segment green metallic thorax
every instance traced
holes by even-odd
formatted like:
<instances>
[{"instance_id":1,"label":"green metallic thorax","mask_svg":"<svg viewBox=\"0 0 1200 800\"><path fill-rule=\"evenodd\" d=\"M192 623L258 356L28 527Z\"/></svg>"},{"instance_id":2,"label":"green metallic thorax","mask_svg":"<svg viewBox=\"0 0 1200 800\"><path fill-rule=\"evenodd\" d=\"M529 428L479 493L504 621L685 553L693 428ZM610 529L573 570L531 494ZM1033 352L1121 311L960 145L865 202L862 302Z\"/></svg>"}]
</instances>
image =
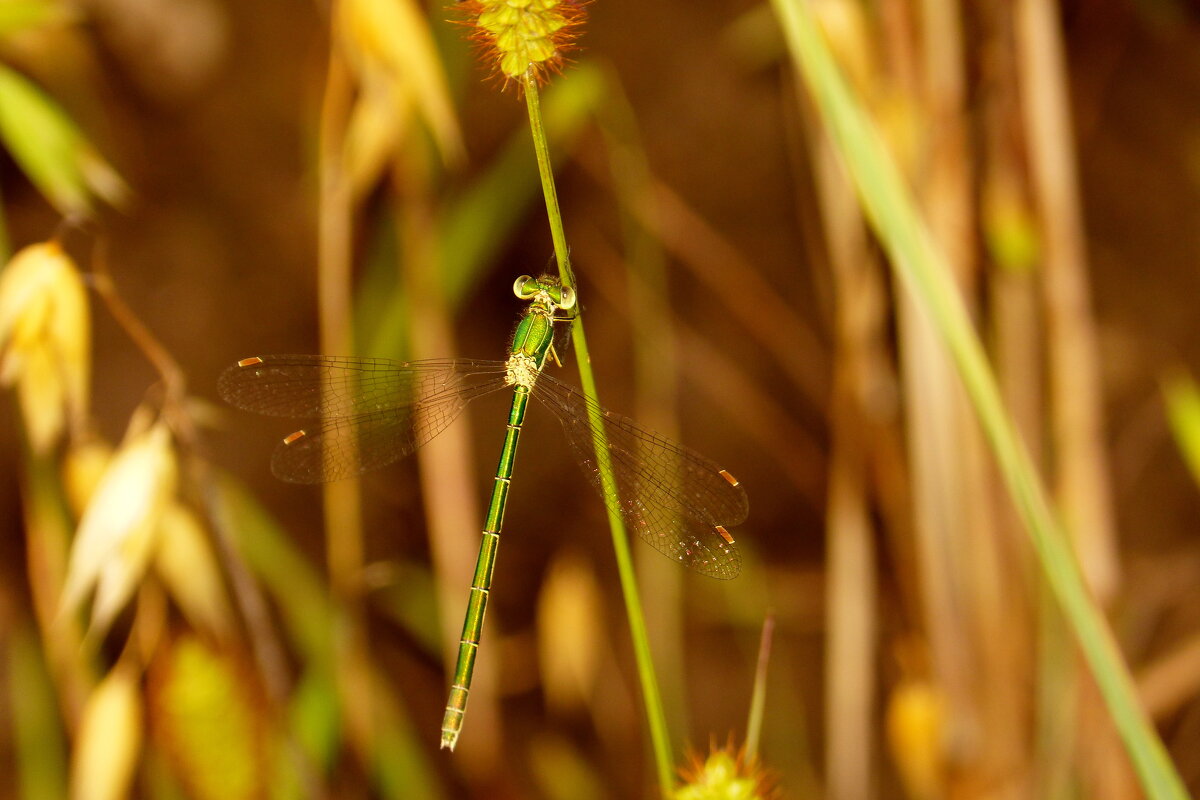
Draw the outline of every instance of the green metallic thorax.
<instances>
[{"instance_id":1,"label":"green metallic thorax","mask_svg":"<svg viewBox=\"0 0 1200 800\"><path fill-rule=\"evenodd\" d=\"M532 360L535 368L540 371L548 358L553 342L554 334L552 316L552 311L535 303L526 309L522 318L517 324L510 349L510 366L513 359L521 357Z\"/></svg>"}]
</instances>

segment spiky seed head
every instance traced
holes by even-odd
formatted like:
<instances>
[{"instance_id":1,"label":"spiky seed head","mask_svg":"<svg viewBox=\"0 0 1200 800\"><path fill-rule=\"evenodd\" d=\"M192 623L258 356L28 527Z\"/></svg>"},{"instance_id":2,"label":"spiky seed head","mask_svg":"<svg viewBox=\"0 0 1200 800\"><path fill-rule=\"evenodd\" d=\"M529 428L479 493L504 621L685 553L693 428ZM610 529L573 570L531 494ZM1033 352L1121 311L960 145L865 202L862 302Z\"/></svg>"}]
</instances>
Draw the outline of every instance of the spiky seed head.
<instances>
[{"instance_id":1,"label":"spiky seed head","mask_svg":"<svg viewBox=\"0 0 1200 800\"><path fill-rule=\"evenodd\" d=\"M694 752L690 754L689 763L680 770L684 784L673 791L672 800L770 800L778 796L772 787L773 783L772 776L762 767L757 758L747 758L743 750L735 748L731 739L725 746L710 745L707 756Z\"/></svg>"},{"instance_id":2,"label":"spiky seed head","mask_svg":"<svg viewBox=\"0 0 1200 800\"><path fill-rule=\"evenodd\" d=\"M565 54L572 49L584 16L585 0L466 0L456 5L465 13L467 24L474 28L473 37L484 47L486 58L506 80L518 80L531 70L540 81L548 71L556 71L561 68Z\"/></svg>"}]
</instances>

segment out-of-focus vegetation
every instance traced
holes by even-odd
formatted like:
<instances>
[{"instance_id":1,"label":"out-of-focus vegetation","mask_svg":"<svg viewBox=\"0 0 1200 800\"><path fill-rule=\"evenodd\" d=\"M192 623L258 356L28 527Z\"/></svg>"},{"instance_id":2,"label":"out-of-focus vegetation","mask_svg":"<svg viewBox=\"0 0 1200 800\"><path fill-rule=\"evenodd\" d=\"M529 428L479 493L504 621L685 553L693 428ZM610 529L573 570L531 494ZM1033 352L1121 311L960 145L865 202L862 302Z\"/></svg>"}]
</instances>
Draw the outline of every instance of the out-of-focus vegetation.
<instances>
[{"instance_id":1,"label":"out-of-focus vegetation","mask_svg":"<svg viewBox=\"0 0 1200 800\"><path fill-rule=\"evenodd\" d=\"M735 582L708 581L635 544L639 583L680 796L1126 798L1200 786L1200 567L1196 368L1200 329L1191 299L1200 253L1195 214L1200 193L1200 15L1178 2L805 2L912 203L888 226L883 172L861 174L833 94L788 22L793 3L602 2L592 3L570 60L540 95L596 378L605 404L721 461L748 487L752 517L735 531L745 567ZM603 512L557 434L532 408L518 460L464 734L455 753L438 750L440 720L505 408L483 402L408 462L321 491L274 481L269 450L292 427L248 418L215 403L216 374L240 357L273 352L500 358L518 306L509 289L515 276L543 270L553 250L519 87L474 54L463 23L481 4L179 0L0 0L0 248L0 453L7 524L0 577L0 797L651 797L657 792L643 701ZM961 304L988 362L970 362L942 324ZM932 294L906 236L950 269ZM989 413L1020 435L1018 478ZM979 402L979 370L990 369L1004 407Z\"/></svg>"}]
</instances>

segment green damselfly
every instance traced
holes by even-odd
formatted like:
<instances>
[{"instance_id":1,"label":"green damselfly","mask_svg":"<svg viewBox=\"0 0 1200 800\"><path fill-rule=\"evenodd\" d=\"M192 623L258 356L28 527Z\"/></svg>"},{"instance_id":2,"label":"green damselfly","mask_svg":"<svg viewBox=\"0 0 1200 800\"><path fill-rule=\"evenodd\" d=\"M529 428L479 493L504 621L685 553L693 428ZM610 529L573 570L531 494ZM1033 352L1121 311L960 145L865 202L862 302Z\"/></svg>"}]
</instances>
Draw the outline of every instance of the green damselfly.
<instances>
[{"instance_id":1,"label":"green damselfly","mask_svg":"<svg viewBox=\"0 0 1200 800\"><path fill-rule=\"evenodd\" d=\"M442 747L454 748L461 728L488 597L519 437L531 395L561 421L574 455L602 499L643 541L699 573L721 579L735 578L740 569L740 556L726 527L745 521L749 502L737 479L707 459L593 403L579 391L542 371L554 354L555 324L574 319L576 294L556 278L521 276L513 285L515 295L528 303L514 332L507 361L444 359L403 362L379 359L306 355L280 355L245 358L225 371L219 379L219 392L228 403L245 410L275 416L314 419L316 424L288 435L275 451L271 469L281 480L314 484L350 477L406 457L446 428L471 400L508 388L513 394L504 442L496 472L442 730ZM596 456L596 440L605 441L613 479L605 480Z\"/></svg>"}]
</instances>

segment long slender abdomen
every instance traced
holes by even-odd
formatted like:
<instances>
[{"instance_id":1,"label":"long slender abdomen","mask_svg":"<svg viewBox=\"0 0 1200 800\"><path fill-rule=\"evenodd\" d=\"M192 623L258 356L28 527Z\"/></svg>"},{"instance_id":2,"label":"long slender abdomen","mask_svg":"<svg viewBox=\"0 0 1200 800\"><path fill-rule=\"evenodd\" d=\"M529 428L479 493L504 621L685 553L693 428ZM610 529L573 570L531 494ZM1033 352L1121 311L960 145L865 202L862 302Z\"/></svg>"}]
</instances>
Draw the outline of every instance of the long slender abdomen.
<instances>
[{"instance_id":1,"label":"long slender abdomen","mask_svg":"<svg viewBox=\"0 0 1200 800\"><path fill-rule=\"evenodd\" d=\"M529 395L528 387L516 386L514 392L505 438L493 486L459 647L454 678L450 691L443 721L441 746L453 750L461 730L486 609L516 452Z\"/></svg>"}]
</instances>

